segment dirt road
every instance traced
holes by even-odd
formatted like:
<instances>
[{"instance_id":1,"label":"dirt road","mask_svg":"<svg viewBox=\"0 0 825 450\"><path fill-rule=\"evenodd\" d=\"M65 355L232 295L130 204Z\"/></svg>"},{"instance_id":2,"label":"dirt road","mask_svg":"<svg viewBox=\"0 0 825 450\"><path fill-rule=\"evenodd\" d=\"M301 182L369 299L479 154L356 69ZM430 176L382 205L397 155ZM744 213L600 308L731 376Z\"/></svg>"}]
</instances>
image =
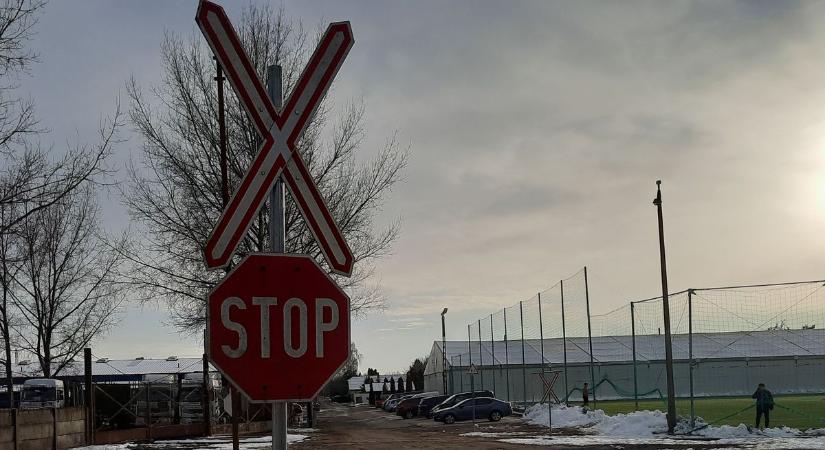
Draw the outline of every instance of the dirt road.
<instances>
[{"instance_id":1,"label":"dirt road","mask_svg":"<svg viewBox=\"0 0 825 450\"><path fill-rule=\"evenodd\" d=\"M336 404L325 404L323 410L319 413L315 431L303 433L298 429L291 432L310 435L308 440L291 445L290 449L389 449L393 450L416 449L527 449L550 448L563 450L606 449L643 450L680 449L705 450L736 447L727 443L693 439L687 440L658 438L613 440L608 437L597 438L581 435L581 430L570 428L554 429L551 434L547 428L530 425L518 417L507 417L498 422L481 421L476 423L464 422L448 425L422 418L406 420L371 406L352 406ZM739 448L760 448L753 445L744 445ZM784 448L778 445L769 448Z\"/></svg>"},{"instance_id":2,"label":"dirt road","mask_svg":"<svg viewBox=\"0 0 825 450\"><path fill-rule=\"evenodd\" d=\"M507 433L506 437L515 437L522 434L537 435L546 434L546 429L527 425L517 418L507 417L496 423L485 421L476 423L464 422L448 425L431 420L418 418L407 420L374 407L327 404L318 415L317 432L310 433L311 439L289 447L299 449L324 448L368 449L434 449L457 448L488 449L505 449L537 447L498 442L490 436L461 436L467 433Z\"/></svg>"}]
</instances>

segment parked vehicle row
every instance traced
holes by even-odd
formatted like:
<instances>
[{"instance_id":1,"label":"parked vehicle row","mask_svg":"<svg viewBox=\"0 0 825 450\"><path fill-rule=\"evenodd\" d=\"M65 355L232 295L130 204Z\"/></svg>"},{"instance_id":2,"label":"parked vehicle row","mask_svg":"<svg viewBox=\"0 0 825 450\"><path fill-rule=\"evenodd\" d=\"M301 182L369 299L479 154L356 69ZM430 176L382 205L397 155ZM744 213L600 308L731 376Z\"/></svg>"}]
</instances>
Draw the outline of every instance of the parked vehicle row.
<instances>
[{"instance_id":1,"label":"parked vehicle row","mask_svg":"<svg viewBox=\"0 0 825 450\"><path fill-rule=\"evenodd\" d=\"M417 393L395 393L385 399L376 401L376 406L400 416L405 419L411 419L417 417L431 419L449 424L464 420L484 420L497 421L504 417L512 414L512 406L507 402L495 398L494 393L486 390L471 392L464 392L449 396L441 395L437 392Z\"/></svg>"}]
</instances>

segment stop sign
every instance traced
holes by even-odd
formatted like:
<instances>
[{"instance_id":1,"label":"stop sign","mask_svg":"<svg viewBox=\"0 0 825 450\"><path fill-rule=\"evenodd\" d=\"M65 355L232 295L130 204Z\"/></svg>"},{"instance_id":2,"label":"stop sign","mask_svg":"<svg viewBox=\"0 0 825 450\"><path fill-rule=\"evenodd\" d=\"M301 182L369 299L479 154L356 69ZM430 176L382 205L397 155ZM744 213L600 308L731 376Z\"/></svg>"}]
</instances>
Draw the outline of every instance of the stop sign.
<instances>
[{"instance_id":1,"label":"stop sign","mask_svg":"<svg viewBox=\"0 0 825 450\"><path fill-rule=\"evenodd\" d=\"M239 389L253 401L274 401L283 400L308 401L317 394L332 375L348 360L350 341L349 298L310 256L300 255L252 254L244 258L209 295L207 315L208 356L214 365Z\"/></svg>"}]
</instances>

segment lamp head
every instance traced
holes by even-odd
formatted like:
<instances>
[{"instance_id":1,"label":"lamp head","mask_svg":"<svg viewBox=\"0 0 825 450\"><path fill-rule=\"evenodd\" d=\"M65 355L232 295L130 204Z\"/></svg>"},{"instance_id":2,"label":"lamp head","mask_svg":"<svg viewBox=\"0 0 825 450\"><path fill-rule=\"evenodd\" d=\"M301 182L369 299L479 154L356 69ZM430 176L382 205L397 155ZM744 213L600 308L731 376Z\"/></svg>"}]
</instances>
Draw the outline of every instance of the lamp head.
<instances>
[{"instance_id":1,"label":"lamp head","mask_svg":"<svg viewBox=\"0 0 825 450\"><path fill-rule=\"evenodd\" d=\"M445 307L441 313L442 316L446 314L448 312L448 308Z\"/></svg>"}]
</instances>

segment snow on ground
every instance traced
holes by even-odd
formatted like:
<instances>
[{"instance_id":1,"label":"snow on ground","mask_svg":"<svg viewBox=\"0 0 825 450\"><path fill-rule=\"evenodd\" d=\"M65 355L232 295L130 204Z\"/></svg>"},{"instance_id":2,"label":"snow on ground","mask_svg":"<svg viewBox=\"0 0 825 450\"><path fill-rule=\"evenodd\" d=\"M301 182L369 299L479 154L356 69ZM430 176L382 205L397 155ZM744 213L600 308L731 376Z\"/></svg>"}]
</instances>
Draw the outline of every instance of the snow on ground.
<instances>
[{"instance_id":1,"label":"snow on ground","mask_svg":"<svg viewBox=\"0 0 825 450\"><path fill-rule=\"evenodd\" d=\"M232 449L232 444L231 437L227 436L218 436L214 437L170 440L160 440L156 441L151 444L141 444L141 449L154 449L183 448L217 450ZM271 449L271 436L262 436L258 437L240 437L240 449L245 450ZM83 447L75 450L131 450L138 444L117 444L115 445L99 445ZM300 442L310 437L303 434L287 434L288 443L293 443ZM301 429L302 432L310 430L317 431L313 429Z\"/></svg>"},{"instance_id":2,"label":"snow on ground","mask_svg":"<svg viewBox=\"0 0 825 450\"><path fill-rule=\"evenodd\" d=\"M760 449L825 449L825 429L802 431L796 429L784 427L751 432L745 425L733 426L709 426L686 435L691 429L685 421L677 424L677 433L685 436L676 438L666 435L667 428L666 415L659 411L639 411L626 414L608 415L601 410L585 410L577 406L554 405L550 416L546 403L528 408L524 415L524 420L535 425L547 426L552 423L552 428L577 428L584 432L586 436L529 436L500 439L502 442L541 445L563 445L580 446L614 444L618 443L643 445L648 444L668 445L673 444L685 445L707 443L709 438L715 444L750 447ZM707 425L697 418L697 426Z\"/></svg>"}]
</instances>

